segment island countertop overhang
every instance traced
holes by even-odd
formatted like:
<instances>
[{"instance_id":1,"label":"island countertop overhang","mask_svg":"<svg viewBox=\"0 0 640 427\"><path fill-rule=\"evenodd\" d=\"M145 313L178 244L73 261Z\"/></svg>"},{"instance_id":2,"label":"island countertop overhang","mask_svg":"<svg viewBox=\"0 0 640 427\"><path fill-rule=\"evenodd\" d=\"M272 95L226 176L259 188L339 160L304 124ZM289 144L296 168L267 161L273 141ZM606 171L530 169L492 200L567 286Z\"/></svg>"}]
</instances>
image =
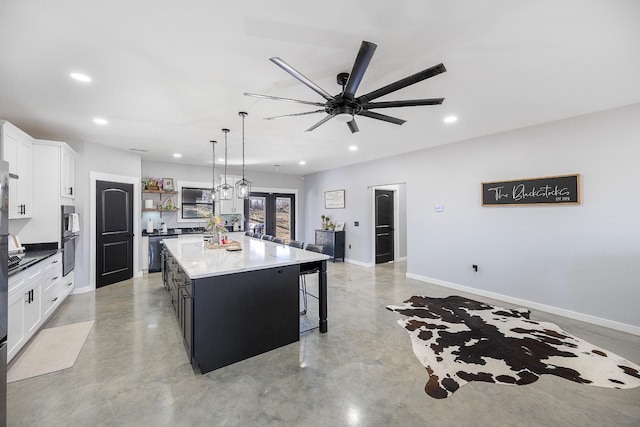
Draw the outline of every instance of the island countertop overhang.
<instances>
[{"instance_id":1,"label":"island countertop overhang","mask_svg":"<svg viewBox=\"0 0 640 427\"><path fill-rule=\"evenodd\" d=\"M284 245L243 236L238 237L234 236L234 240L238 241L243 250L230 252L225 249L209 249L205 247L205 243L202 238L167 239L163 241L167 249L183 269L190 279L195 279L272 268L282 266L293 265L328 260L329 256L324 254L303 250Z\"/></svg>"}]
</instances>

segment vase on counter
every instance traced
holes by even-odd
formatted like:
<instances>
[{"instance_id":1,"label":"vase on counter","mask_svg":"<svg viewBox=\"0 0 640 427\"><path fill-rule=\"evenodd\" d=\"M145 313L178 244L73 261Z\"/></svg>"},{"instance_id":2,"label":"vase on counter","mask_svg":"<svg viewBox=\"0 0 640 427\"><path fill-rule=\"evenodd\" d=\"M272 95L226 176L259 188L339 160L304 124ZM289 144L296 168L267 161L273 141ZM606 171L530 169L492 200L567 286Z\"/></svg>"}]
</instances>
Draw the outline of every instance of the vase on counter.
<instances>
[{"instance_id":1,"label":"vase on counter","mask_svg":"<svg viewBox=\"0 0 640 427\"><path fill-rule=\"evenodd\" d=\"M210 232L209 243L212 244L216 244L220 243L220 236L218 232L214 227Z\"/></svg>"}]
</instances>

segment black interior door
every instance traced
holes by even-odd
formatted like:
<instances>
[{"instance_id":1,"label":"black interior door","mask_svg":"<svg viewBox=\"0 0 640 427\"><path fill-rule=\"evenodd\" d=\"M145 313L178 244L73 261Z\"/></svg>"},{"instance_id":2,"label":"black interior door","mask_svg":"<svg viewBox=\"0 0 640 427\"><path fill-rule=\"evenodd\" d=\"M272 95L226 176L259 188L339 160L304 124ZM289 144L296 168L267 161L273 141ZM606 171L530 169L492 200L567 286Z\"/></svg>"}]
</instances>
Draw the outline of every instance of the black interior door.
<instances>
[{"instance_id":1,"label":"black interior door","mask_svg":"<svg viewBox=\"0 0 640 427\"><path fill-rule=\"evenodd\" d=\"M133 274L133 184L102 181L96 181L96 288L131 278Z\"/></svg>"},{"instance_id":2,"label":"black interior door","mask_svg":"<svg viewBox=\"0 0 640 427\"><path fill-rule=\"evenodd\" d=\"M389 190L375 190L375 243L376 263L382 263L394 260L394 192Z\"/></svg>"}]
</instances>

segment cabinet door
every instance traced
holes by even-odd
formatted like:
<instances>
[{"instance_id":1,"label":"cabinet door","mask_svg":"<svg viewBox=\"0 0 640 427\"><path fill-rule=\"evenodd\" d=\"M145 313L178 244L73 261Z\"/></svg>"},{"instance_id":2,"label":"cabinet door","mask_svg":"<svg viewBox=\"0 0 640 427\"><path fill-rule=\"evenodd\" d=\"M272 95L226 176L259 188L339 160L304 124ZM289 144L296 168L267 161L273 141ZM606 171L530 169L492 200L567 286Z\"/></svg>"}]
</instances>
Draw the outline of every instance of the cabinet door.
<instances>
[{"instance_id":1,"label":"cabinet door","mask_svg":"<svg viewBox=\"0 0 640 427\"><path fill-rule=\"evenodd\" d=\"M27 336L31 336L37 329L40 325L42 311L41 307L42 299L40 282L34 285L36 286L29 287L31 294L31 298L26 297L25 308L25 329ZM26 290L26 294L30 293Z\"/></svg>"},{"instance_id":2,"label":"cabinet door","mask_svg":"<svg viewBox=\"0 0 640 427\"><path fill-rule=\"evenodd\" d=\"M70 150L63 147L61 150L60 172L61 176L61 181L60 196L64 198L74 199L75 195L75 187L74 183L75 177L75 154Z\"/></svg>"},{"instance_id":3,"label":"cabinet door","mask_svg":"<svg viewBox=\"0 0 640 427\"><path fill-rule=\"evenodd\" d=\"M27 295L23 292L19 292L8 299L8 330L7 343L8 360L9 362L24 344L25 340L25 324L24 320Z\"/></svg>"},{"instance_id":4,"label":"cabinet door","mask_svg":"<svg viewBox=\"0 0 640 427\"><path fill-rule=\"evenodd\" d=\"M32 196L32 143L27 134L22 135L21 131L5 123L2 153L2 158L9 162L9 172L19 178L9 180L9 189L11 196L9 199L9 219L26 218L31 218L33 209Z\"/></svg>"}]
</instances>

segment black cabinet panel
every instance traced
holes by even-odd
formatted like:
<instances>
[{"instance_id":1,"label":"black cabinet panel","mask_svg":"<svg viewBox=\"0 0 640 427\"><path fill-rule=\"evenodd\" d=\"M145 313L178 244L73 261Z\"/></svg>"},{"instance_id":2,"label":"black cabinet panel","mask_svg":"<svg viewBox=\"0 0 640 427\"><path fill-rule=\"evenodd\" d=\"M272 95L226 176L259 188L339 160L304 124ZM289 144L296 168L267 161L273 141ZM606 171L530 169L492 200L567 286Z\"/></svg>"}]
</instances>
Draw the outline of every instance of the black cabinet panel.
<instances>
[{"instance_id":1,"label":"black cabinet panel","mask_svg":"<svg viewBox=\"0 0 640 427\"><path fill-rule=\"evenodd\" d=\"M193 361L199 368L202 374L294 342L299 341L299 310L298 281L300 269L298 265L288 266L199 279L193 280Z\"/></svg>"},{"instance_id":2,"label":"black cabinet panel","mask_svg":"<svg viewBox=\"0 0 640 427\"><path fill-rule=\"evenodd\" d=\"M344 261L345 253L345 231L320 230L316 230L315 235L315 244L322 245L324 249L324 253L330 256L332 260L341 259Z\"/></svg>"}]
</instances>

